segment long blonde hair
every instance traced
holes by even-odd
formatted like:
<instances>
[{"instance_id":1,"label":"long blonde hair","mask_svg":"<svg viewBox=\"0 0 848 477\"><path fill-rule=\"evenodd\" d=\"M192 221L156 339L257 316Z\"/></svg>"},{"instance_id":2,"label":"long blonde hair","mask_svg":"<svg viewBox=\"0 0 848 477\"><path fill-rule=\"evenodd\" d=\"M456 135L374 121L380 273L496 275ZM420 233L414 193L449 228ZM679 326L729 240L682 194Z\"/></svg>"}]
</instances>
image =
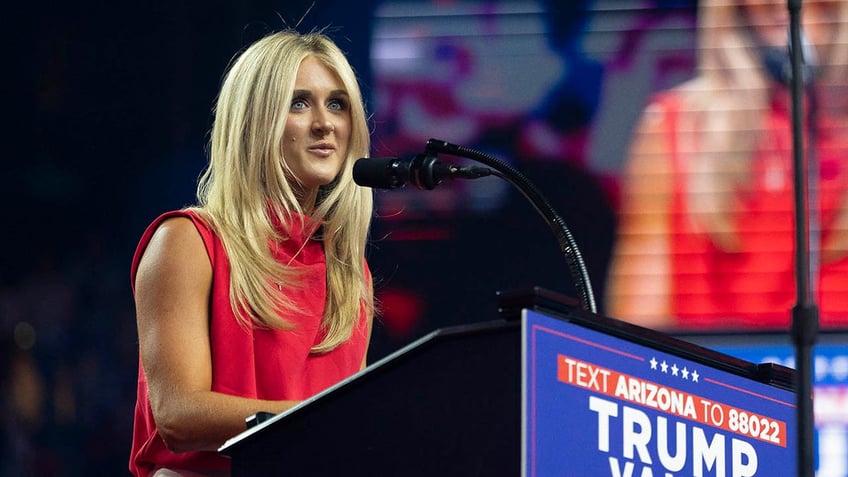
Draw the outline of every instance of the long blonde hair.
<instances>
[{"instance_id":1,"label":"long blonde hair","mask_svg":"<svg viewBox=\"0 0 848 477\"><path fill-rule=\"evenodd\" d=\"M732 224L735 194L750 178L752 158L764 132L763 113L769 106L770 85L750 33L751 28L738 0L703 0L699 8L698 23L698 77L678 87L683 96L681 122L678 142L683 159L687 165L687 208L695 225L703 229L718 246L726 250L738 248L738 235ZM837 16L831 20L836 30L829 45L820 45L821 82L845 83L848 79L848 0L839 3Z\"/></svg>"},{"instance_id":2,"label":"long blonde hair","mask_svg":"<svg viewBox=\"0 0 848 477\"><path fill-rule=\"evenodd\" d=\"M268 242L287 240L285 225L309 215L301 225L320 227L326 259L327 295L322 323L326 337L312 352L327 352L347 340L357 325L363 305L369 314L373 313L373 292L365 267L365 246L372 213L372 191L354 184L351 171L355 159L368 156L370 140L364 104L355 74L343 53L328 37L319 32L303 34L288 30L268 35L253 44L237 57L225 77L217 101L210 145L210 161L200 180L197 192L198 206L193 208L207 220L222 240L230 262L230 296L234 314L243 324L289 330L296 326L280 315L295 309L275 288L301 286L297 270L275 260ZM337 74L349 95L352 130L347 156L338 177L316 195L314 210L303 210L296 190L288 180L292 175L282 154L282 139L300 63L308 56L316 58ZM274 226L283 222L283 233Z\"/></svg>"}]
</instances>

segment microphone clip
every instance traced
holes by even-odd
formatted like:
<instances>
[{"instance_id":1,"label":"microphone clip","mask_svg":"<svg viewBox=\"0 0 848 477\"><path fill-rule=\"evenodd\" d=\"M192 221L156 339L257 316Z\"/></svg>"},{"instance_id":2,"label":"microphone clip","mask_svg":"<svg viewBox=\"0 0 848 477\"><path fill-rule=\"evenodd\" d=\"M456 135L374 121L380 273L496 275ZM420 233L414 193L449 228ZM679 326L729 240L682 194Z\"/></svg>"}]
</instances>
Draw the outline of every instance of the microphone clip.
<instances>
[{"instance_id":1,"label":"microphone clip","mask_svg":"<svg viewBox=\"0 0 848 477\"><path fill-rule=\"evenodd\" d=\"M392 167L396 169L397 173L392 175L395 181L399 183L397 187L403 186L404 178L420 189L431 190L441 183L444 178L450 176L450 167L440 161L435 154L427 152L415 156L409 161L398 161L393 163Z\"/></svg>"}]
</instances>

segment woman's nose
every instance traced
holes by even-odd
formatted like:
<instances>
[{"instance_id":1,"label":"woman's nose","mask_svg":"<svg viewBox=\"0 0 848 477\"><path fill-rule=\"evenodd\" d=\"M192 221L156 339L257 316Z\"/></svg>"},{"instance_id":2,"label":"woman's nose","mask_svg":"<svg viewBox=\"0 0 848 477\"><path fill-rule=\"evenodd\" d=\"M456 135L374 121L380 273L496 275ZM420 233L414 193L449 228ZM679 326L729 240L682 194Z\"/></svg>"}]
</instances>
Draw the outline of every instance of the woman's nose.
<instances>
[{"instance_id":1,"label":"woman's nose","mask_svg":"<svg viewBox=\"0 0 848 477\"><path fill-rule=\"evenodd\" d=\"M314 133L322 136L334 131L334 126L330 116L327 112L317 112L313 118L312 129Z\"/></svg>"}]
</instances>

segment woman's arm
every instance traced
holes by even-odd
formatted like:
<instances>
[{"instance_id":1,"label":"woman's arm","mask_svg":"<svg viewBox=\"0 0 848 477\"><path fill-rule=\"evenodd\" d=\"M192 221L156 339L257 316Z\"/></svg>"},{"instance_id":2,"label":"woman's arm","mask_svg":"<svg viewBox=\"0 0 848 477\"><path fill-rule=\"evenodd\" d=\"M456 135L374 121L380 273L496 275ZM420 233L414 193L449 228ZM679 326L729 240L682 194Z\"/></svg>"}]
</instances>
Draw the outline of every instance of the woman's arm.
<instances>
[{"instance_id":1,"label":"woman's arm","mask_svg":"<svg viewBox=\"0 0 848 477\"><path fill-rule=\"evenodd\" d=\"M135 293L141 360L148 384L150 401L157 428L167 447L173 451L215 450L229 438L245 430L245 418L260 411L279 413L295 405L297 401L262 401L211 392L212 369L209 330L212 268L201 238L191 220L182 217L166 220L155 232L140 261L136 278Z\"/></svg>"},{"instance_id":2,"label":"woman's arm","mask_svg":"<svg viewBox=\"0 0 848 477\"><path fill-rule=\"evenodd\" d=\"M672 162L664 113L654 107L649 107L642 116L635 132L622 182L622 195L617 232L617 236L610 268L606 298L606 308L610 316L654 328L668 327L673 321L670 312L669 294L671 277L669 253L670 229L669 223L673 185Z\"/></svg>"}]
</instances>

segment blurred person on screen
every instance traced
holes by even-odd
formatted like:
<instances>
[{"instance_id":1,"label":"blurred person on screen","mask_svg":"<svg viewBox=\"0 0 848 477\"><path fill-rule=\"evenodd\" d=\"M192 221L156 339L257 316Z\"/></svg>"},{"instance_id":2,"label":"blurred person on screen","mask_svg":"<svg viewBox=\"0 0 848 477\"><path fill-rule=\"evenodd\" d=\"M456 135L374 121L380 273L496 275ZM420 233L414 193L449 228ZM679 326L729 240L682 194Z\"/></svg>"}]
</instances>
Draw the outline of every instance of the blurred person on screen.
<instances>
[{"instance_id":1,"label":"blurred person on screen","mask_svg":"<svg viewBox=\"0 0 848 477\"><path fill-rule=\"evenodd\" d=\"M606 297L607 312L611 316L655 328L787 328L791 320L791 309L796 303L793 159L788 38L789 14L785 0L703 0L698 8L698 64L695 78L652 97L637 124L622 179L621 209ZM824 326L848 325L848 89L848 0L803 1L802 17L804 72L806 157L815 159L816 167L811 167L811 194L818 206L811 209L811 287Z\"/></svg>"}]
</instances>

